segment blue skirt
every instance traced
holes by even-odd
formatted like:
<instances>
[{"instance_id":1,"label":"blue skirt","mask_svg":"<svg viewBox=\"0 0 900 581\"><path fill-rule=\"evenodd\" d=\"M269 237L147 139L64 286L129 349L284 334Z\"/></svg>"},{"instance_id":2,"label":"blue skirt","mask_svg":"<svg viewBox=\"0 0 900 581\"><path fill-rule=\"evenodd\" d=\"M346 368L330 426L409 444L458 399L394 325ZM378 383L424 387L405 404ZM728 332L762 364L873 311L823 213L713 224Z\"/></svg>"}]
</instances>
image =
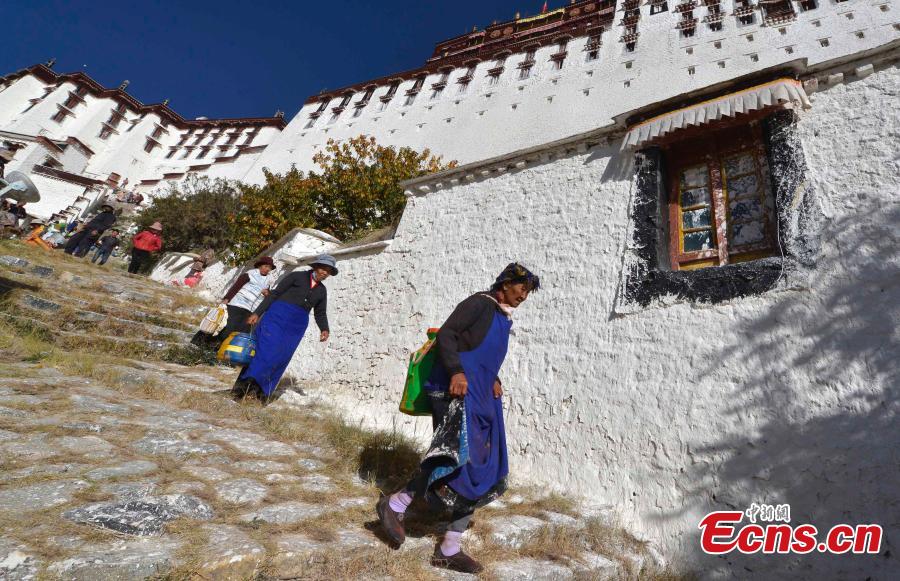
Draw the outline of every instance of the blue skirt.
<instances>
[{"instance_id":1,"label":"blue skirt","mask_svg":"<svg viewBox=\"0 0 900 581\"><path fill-rule=\"evenodd\" d=\"M254 333L257 343L257 352L250 364L241 372L240 379L244 380L253 379L262 389L267 397L274 392L304 335L309 322L309 312L298 305L276 300L264 314Z\"/></svg>"}]
</instances>

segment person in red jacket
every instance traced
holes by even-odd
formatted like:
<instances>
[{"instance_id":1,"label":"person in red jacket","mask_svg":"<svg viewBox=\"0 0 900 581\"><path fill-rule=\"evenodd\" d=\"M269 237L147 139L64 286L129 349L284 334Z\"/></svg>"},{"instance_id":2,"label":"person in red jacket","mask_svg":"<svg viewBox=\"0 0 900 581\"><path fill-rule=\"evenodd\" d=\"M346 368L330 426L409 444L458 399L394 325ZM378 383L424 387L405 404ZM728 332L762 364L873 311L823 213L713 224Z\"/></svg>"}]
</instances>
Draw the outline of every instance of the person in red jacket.
<instances>
[{"instance_id":1,"label":"person in red jacket","mask_svg":"<svg viewBox=\"0 0 900 581\"><path fill-rule=\"evenodd\" d=\"M132 240L133 248L131 262L127 271L132 274L137 274L150 257L151 253L157 252L162 248L163 240L161 236L162 226L160 222L156 222L151 225L149 229L141 232L134 236Z\"/></svg>"}]
</instances>

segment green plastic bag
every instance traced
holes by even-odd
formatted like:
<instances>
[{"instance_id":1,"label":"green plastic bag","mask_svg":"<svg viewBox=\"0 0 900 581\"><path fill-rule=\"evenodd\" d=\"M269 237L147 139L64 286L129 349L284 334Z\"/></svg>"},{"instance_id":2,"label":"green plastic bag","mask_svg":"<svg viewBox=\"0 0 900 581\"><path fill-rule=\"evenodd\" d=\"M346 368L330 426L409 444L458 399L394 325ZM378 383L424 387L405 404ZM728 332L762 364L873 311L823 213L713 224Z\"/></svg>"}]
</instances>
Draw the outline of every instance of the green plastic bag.
<instances>
[{"instance_id":1,"label":"green plastic bag","mask_svg":"<svg viewBox=\"0 0 900 581\"><path fill-rule=\"evenodd\" d=\"M435 344L439 329L433 327L427 331L428 340L422 347L411 355L403 394L399 408L402 413L414 416L420 416L431 415L431 407L423 386L430 374L435 361L436 353L432 348Z\"/></svg>"}]
</instances>

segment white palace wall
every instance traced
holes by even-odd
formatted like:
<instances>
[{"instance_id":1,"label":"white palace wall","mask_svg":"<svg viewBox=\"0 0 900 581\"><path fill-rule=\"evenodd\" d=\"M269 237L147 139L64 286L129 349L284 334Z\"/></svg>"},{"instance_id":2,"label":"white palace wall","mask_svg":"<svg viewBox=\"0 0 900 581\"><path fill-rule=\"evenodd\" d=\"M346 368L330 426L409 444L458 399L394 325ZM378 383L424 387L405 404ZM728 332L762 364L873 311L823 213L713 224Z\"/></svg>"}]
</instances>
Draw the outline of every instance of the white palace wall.
<instances>
[{"instance_id":1,"label":"white palace wall","mask_svg":"<svg viewBox=\"0 0 900 581\"><path fill-rule=\"evenodd\" d=\"M775 291L713 305L670 300L635 309L619 309L618 298L632 232L629 214L634 192L630 155L619 153L619 136L529 154L510 161L502 172L474 169L411 199L392 245L383 253L342 261L340 276L328 280L331 341L320 345L311 329L288 371L303 382L311 395L331 400L362 424L398 429L425 442L430 434L429 421L402 416L397 410L409 353L423 342L425 328L439 325L460 299L487 287L507 262L521 260L541 275L543 286L515 314L511 347L502 372L512 475L517 482L577 494L618 508L624 521L713 578L897 578L900 500L900 392L900 229L897 102L900 80L896 66L817 92L810 110L801 112L797 127L809 169L808 179L822 213L821 256L808 277L790 271ZM754 502L791 503L793 523L813 523L823 530L838 522L883 524L886 532L885 549L895 556L706 557L699 552L697 524L709 510L744 509Z\"/></svg>"},{"instance_id":2,"label":"white palace wall","mask_svg":"<svg viewBox=\"0 0 900 581\"><path fill-rule=\"evenodd\" d=\"M363 135L375 136L380 144L425 149L465 165L613 124L614 118L646 106L757 72L779 67L804 71L826 63L887 45L900 39L897 8L887 0L818 1L816 9L802 13L795 2L796 20L779 25L762 25L762 11L756 10L753 24L743 25L733 16L734 0L724 0L721 5L726 16L721 31L713 31L701 21L708 11L699 1L693 12L700 20L693 36L684 38L675 28L682 15L674 10L678 0L668 0L669 11L650 15L650 2L640 2L639 38L634 52L627 52L619 38L623 32L621 0L611 28L603 33L597 60L587 60L587 36L569 40L563 70L555 70L550 56L558 51L556 44L537 49L531 75L523 81L518 78L518 65L526 59L522 52L508 56L498 85L490 86L487 72L497 65L492 59L478 64L466 92L460 95L457 80L468 72L463 67L452 70L442 94L433 100L431 86L440 80L440 73L430 74L412 105L405 105L406 91L413 88L414 80L404 80L384 111L380 99L389 89L380 85L357 118L354 105L363 98L359 89L336 121L331 120L332 110L342 99L334 97L313 127L306 127L319 102L307 103L258 159L243 180L262 184L264 167L282 173L295 164L300 170L314 170L313 155L331 139L341 140Z\"/></svg>"}]
</instances>

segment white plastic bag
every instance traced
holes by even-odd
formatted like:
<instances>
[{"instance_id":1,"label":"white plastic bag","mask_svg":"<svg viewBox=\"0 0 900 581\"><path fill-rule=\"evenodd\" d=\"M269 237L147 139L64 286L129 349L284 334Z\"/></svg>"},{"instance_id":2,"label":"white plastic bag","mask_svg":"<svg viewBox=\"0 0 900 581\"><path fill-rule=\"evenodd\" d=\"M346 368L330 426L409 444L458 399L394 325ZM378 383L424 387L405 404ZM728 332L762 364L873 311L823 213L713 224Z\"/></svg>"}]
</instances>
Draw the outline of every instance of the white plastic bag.
<instances>
[{"instance_id":1,"label":"white plastic bag","mask_svg":"<svg viewBox=\"0 0 900 581\"><path fill-rule=\"evenodd\" d=\"M225 327L227 323L228 315L226 306L221 304L209 310L201 322L199 330L204 333L215 336Z\"/></svg>"}]
</instances>

